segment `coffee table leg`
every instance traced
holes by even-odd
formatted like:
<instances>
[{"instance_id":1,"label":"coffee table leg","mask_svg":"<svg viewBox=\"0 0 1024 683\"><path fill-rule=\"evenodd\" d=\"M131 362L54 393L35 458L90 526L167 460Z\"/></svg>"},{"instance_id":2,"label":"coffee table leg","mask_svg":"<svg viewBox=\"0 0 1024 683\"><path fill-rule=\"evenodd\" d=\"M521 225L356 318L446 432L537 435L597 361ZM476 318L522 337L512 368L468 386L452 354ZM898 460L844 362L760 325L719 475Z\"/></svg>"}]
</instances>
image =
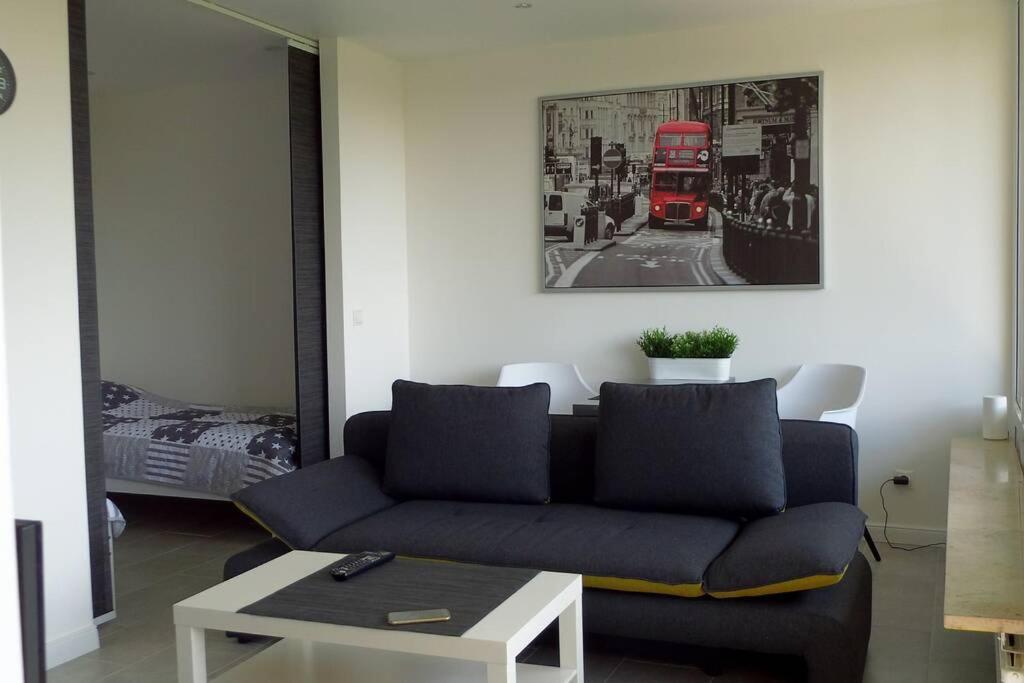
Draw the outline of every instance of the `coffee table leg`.
<instances>
[{"instance_id":1,"label":"coffee table leg","mask_svg":"<svg viewBox=\"0 0 1024 683\"><path fill-rule=\"evenodd\" d=\"M583 661L582 616L582 606L581 597L577 597L560 615L558 619L559 637L559 659L561 668L575 669L577 672L576 683L584 683Z\"/></svg>"},{"instance_id":2,"label":"coffee table leg","mask_svg":"<svg viewBox=\"0 0 1024 683\"><path fill-rule=\"evenodd\" d=\"M514 659L506 663L487 663L487 683L516 683L516 663Z\"/></svg>"},{"instance_id":3,"label":"coffee table leg","mask_svg":"<svg viewBox=\"0 0 1024 683\"><path fill-rule=\"evenodd\" d=\"M205 636L204 629L177 625L176 630L177 660L178 678L179 683L207 683L205 643Z\"/></svg>"}]
</instances>

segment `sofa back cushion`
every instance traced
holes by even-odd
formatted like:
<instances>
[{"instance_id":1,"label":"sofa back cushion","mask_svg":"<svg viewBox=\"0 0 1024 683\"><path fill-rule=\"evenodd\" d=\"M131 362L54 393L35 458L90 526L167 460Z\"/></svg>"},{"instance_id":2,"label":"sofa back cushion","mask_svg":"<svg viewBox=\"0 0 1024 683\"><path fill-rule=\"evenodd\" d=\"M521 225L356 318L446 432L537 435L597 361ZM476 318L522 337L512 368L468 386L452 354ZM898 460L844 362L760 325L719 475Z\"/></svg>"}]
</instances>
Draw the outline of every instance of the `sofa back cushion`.
<instances>
[{"instance_id":1,"label":"sofa back cushion","mask_svg":"<svg viewBox=\"0 0 1024 683\"><path fill-rule=\"evenodd\" d=\"M550 499L550 422L548 414L550 388L545 384L534 384L523 387L483 387L452 385L430 385L398 380L393 385L393 401L384 472L384 487L387 494L400 498L516 503L544 503Z\"/></svg>"},{"instance_id":2,"label":"sofa back cushion","mask_svg":"<svg viewBox=\"0 0 1024 683\"><path fill-rule=\"evenodd\" d=\"M781 423L783 438L783 459L785 467L787 508L834 500L857 505L858 442L856 433L846 424L782 419ZM587 416L551 415L551 498L553 502L589 503L593 501L595 447L597 431L597 417ZM344 454L365 458L383 478L391 417L389 411L370 411L351 416L344 425Z\"/></svg>"},{"instance_id":3,"label":"sofa back cushion","mask_svg":"<svg viewBox=\"0 0 1024 683\"><path fill-rule=\"evenodd\" d=\"M595 473L595 503L633 509L647 509L738 518L756 518L780 512L786 505L786 487L780 423L777 411L775 379L767 379L744 383L707 385L695 384L659 386L604 383L601 388Z\"/></svg>"}]
</instances>

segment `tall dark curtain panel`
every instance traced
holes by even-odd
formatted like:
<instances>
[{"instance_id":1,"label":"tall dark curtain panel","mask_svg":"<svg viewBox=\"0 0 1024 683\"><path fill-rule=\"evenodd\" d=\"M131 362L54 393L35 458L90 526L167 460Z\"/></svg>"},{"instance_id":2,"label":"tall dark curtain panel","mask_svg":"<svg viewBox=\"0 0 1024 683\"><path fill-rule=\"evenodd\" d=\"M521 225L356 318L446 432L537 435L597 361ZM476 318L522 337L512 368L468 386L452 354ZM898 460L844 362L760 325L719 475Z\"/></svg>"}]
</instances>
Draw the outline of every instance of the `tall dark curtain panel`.
<instances>
[{"instance_id":1,"label":"tall dark curtain panel","mask_svg":"<svg viewBox=\"0 0 1024 683\"><path fill-rule=\"evenodd\" d=\"M113 611L112 581L107 545L105 501L106 497L102 421L102 402L100 380L96 273L92 192L85 7L84 0L68 0L71 108L79 306L87 509L91 566L93 609L94 617Z\"/></svg>"},{"instance_id":2,"label":"tall dark curtain panel","mask_svg":"<svg viewBox=\"0 0 1024 683\"><path fill-rule=\"evenodd\" d=\"M294 47L288 47L288 60L293 258L296 372L296 403L300 466L306 466L329 458L329 434L327 386L323 193L319 57Z\"/></svg>"}]
</instances>

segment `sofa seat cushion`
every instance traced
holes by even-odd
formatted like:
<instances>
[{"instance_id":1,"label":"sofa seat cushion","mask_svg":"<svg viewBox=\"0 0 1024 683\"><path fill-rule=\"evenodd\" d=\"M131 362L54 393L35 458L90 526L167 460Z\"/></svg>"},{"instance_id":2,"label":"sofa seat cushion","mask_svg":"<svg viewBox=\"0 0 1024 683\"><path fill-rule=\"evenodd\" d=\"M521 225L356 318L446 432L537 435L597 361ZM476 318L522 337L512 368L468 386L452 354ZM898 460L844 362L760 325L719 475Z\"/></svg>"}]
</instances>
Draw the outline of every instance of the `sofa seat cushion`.
<instances>
[{"instance_id":1,"label":"sofa seat cushion","mask_svg":"<svg viewBox=\"0 0 1024 683\"><path fill-rule=\"evenodd\" d=\"M727 547L739 528L735 522L718 518L624 511L572 504L526 505L439 501L408 501L345 527L324 538L314 549L331 552L356 552L364 550L388 550L407 556L584 574L584 584L589 587L693 597L703 596L702 578L709 564Z\"/></svg>"},{"instance_id":2,"label":"sofa seat cushion","mask_svg":"<svg viewBox=\"0 0 1024 683\"><path fill-rule=\"evenodd\" d=\"M705 588L710 595L719 598L747 597L801 591L832 585L842 580L847 567L856 554L864 529L865 515L857 507L844 503L826 502L791 508L776 516L763 518L746 524L725 552L711 563L705 577Z\"/></svg>"},{"instance_id":3,"label":"sofa seat cushion","mask_svg":"<svg viewBox=\"0 0 1024 683\"><path fill-rule=\"evenodd\" d=\"M610 507L750 519L776 514L786 506L786 487L775 379L766 379L743 383L658 386L603 383L601 389L595 469L595 502Z\"/></svg>"}]
</instances>

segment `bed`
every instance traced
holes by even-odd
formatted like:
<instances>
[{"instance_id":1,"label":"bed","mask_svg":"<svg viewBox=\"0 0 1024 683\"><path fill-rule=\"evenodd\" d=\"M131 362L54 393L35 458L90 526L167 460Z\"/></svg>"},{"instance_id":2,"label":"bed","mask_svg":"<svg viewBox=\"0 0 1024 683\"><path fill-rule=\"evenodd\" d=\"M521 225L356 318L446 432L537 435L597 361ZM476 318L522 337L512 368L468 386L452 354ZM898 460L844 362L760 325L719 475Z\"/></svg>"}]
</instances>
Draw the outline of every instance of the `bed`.
<instances>
[{"instance_id":1,"label":"bed","mask_svg":"<svg viewBox=\"0 0 1024 683\"><path fill-rule=\"evenodd\" d=\"M295 470L298 460L295 416L284 412L267 412L188 403L159 396L133 386L110 381L102 381L104 448L108 491L222 499L245 486Z\"/></svg>"}]
</instances>

